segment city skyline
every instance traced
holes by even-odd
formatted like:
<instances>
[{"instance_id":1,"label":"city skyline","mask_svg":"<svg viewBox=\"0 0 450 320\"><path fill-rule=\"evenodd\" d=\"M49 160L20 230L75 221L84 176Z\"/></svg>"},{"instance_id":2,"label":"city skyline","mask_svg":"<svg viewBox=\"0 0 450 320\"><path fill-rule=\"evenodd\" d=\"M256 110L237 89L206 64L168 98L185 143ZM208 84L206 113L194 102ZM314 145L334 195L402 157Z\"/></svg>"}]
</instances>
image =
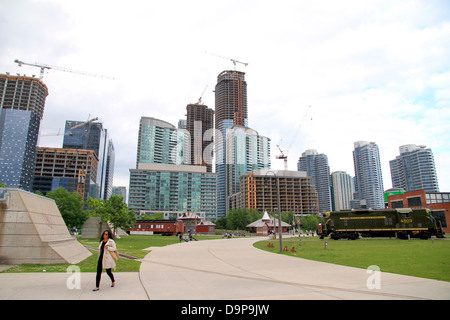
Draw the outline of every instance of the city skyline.
<instances>
[{"instance_id":1,"label":"city skyline","mask_svg":"<svg viewBox=\"0 0 450 320\"><path fill-rule=\"evenodd\" d=\"M176 124L183 116L187 104L196 102L208 84L201 101L210 108L214 108L214 84L221 71L234 69L232 62L205 53L212 52L248 63L247 67L238 63L235 69L245 72L248 85L248 125L272 140L272 169L283 169L283 161L275 159L277 143L283 150L296 138L288 158L289 170L295 170L296 161L304 150L316 149L328 155L330 171L345 171L354 176L352 156L353 143L360 140L375 141L379 147L385 190L391 186L389 162L397 156L399 146L407 144L425 145L433 150L440 191L450 191L450 167L448 163L450 136L448 126L450 119L450 68L448 39L450 35L449 4L445 1L424 2L414 1L384 2L302 2L288 1L278 6L264 1L240 3L195 1L187 3L177 1L175 11L166 3L138 2L133 6L101 1L89 4L91 10L84 10L88 2L26 1L3 1L0 16L3 31L0 52L0 73L39 75L39 69L15 65L15 59L31 62L39 62L114 76L115 80L91 77L51 70L44 74L44 82L49 90L41 130L43 134L57 133L68 119L82 120L98 116L110 132L116 152L115 185L129 186L129 169L135 166L137 125L141 116L155 117ZM39 145L45 147L60 147L62 136L40 136ZM202 13L202 24L191 17L198 12Z\"/></svg>"}]
</instances>

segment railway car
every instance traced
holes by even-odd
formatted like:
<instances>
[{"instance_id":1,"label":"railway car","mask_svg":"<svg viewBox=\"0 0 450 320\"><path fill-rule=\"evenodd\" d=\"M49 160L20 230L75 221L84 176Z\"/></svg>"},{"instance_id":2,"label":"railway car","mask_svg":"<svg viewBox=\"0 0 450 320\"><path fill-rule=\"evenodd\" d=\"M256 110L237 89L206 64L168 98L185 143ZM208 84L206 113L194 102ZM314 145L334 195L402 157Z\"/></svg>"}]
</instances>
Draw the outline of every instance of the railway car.
<instances>
[{"instance_id":1,"label":"railway car","mask_svg":"<svg viewBox=\"0 0 450 320\"><path fill-rule=\"evenodd\" d=\"M352 210L336 211L327 213L324 223L319 229L319 234L322 239L327 236L336 240L343 238L353 240L362 237L396 237L402 239L406 239L410 237L415 237L423 239L427 239L433 235L440 238L444 236L440 222L433 218L428 209L418 209L403 208L399 209L367 210Z\"/></svg>"},{"instance_id":2,"label":"railway car","mask_svg":"<svg viewBox=\"0 0 450 320\"><path fill-rule=\"evenodd\" d=\"M135 223L134 228L131 230L133 234L160 234L169 236L174 235L185 232L185 227L183 222L176 220L137 220Z\"/></svg>"}]
</instances>

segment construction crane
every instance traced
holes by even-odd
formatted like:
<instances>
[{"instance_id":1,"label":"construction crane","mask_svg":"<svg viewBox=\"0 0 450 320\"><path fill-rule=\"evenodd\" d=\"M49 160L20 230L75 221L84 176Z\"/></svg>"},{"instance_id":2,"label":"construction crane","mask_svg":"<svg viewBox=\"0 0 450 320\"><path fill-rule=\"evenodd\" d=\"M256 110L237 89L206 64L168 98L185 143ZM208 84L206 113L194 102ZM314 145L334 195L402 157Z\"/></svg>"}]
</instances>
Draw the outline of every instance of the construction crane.
<instances>
[{"instance_id":1,"label":"construction crane","mask_svg":"<svg viewBox=\"0 0 450 320\"><path fill-rule=\"evenodd\" d=\"M276 159L280 159L284 160L284 170L288 170L287 161L287 154L286 156L282 150L279 145L277 145L278 151L279 149L280 154L276 156Z\"/></svg>"},{"instance_id":2,"label":"construction crane","mask_svg":"<svg viewBox=\"0 0 450 320\"><path fill-rule=\"evenodd\" d=\"M297 128L297 129L292 139L291 143L288 148L284 151L281 149L279 145L277 145L277 147L280 152L280 154L276 156L276 159L280 159L284 160L284 170L288 170L288 164L287 162L288 158L288 154L292 146L295 141L299 131L304 121L311 106L308 106L308 107L304 115L302 120Z\"/></svg>"},{"instance_id":3,"label":"construction crane","mask_svg":"<svg viewBox=\"0 0 450 320\"><path fill-rule=\"evenodd\" d=\"M203 105L202 100L202 98L208 86L207 84L201 95L197 103L195 104L202 105Z\"/></svg>"},{"instance_id":4,"label":"construction crane","mask_svg":"<svg viewBox=\"0 0 450 320\"><path fill-rule=\"evenodd\" d=\"M74 70L66 68L51 65L40 63L30 63L21 61L17 59L13 61L18 64L18 66L26 65L40 68L40 77L38 77L42 80L44 75L45 69L51 70L50 69L67 72L80 74L90 76L103 78L110 79L114 80L114 78L112 77L99 74L81 71Z\"/></svg>"},{"instance_id":5,"label":"construction crane","mask_svg":"<svg viewBox=\"0 0 450 320\"><path fill-rule=\"evenodd\" d=\"M100 119L97 117L92 119L88 119L90 118L90 114L87 121L76 125L70 128L71 129L75 129L91 123L98 120ZM70 132L65 133L61 132L61 129L59 129L57 133L52 133L42 134L38 135L41 137L50 136L72 135L72 133Z\"/></svg>"},{"instance_id":6,"label":"construction crane","mask_svg":"<svg viewBox=\"0 0 450 320\"><path fill-rule=\"evenodd\" d=\"M75 129L91 123L98 120L99 118L97 117L89 120L90 116L89 114L88 120L86 122L79 124L76 125L70 128L71 129Z\"/></svg>"},{"instance_id":7,"label":"construction crane","mask_svg":"<svg viewBox=\"0 0 450 320\"><path fill-rule=\"evenodd\" d=\"M247 64L249 63L242 62L232 58L230 58L223 56L212 53L205 52L208 54L213 55L214 55L214 56L228 60L230 60L234 65L234 70L236 70L236 64L239 63L244 65L245 66L249 65Z\"/></svg>"},{"instance_id":8,"label":"construction crane","mask_svg":"<svg viewBox=\"0 0 450 320\"><path fill-rule=\"evenodd\" d=\"M40 137L49 136L54 136L69 135L69 133L65 133L61 132L61 128L59 128L57 133L53 133L39 134Z\"/></svg>"}]
</instances>

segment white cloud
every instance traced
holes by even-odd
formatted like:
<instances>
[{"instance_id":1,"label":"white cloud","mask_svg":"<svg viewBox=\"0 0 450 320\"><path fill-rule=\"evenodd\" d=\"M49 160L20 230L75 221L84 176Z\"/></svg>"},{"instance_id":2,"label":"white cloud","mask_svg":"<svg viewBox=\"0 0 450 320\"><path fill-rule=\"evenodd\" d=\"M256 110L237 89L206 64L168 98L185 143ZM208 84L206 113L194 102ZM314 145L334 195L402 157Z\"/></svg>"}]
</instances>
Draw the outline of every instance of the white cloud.
<instances>
[{"instance_id":1,"label":"white cloud","mask_svg":"<svg viewBox=\"0 0 450 320\"><path fill-rule=\"evenodd\" d=\"M214 109L214 88L219 72L234 67L229 61L204 53L208 51L249 63L248 67L237 66L245 72L248 88L249 126L272 139L272 158L277 154L276 144L282 140L282 146L287 148L301 123L298 135L289 154L289 167L295 170L297 160L303 151L312 148L329 155L331 170L345 170L353 175L352 151L354 142L360 140L374 141L380 146L385 188L391 185L388 161L398 156L398 147L405 143L424 144L433 148L441 190L450 191L448 158L450 81L450 21L448 14L450 7L447 1L284 1L277 3L266 1L110 1L6 0L1 3L0 18L1 35L0 66L1 72L37 74L37 68L18 68L13 62L16 58L115 76L116 81L71 74L52 70L43 78L50 91L44 116L43 130L57 130L64 127L65 119L84 120L90 115L100 117L112 135L116 152L115 184L128 185L128 169L135 166L138 125L141 116L151 116L175 123L184 116L187 104L197 101L204 88L209 85L201 100ZM274 167L282 167L282 161L273 159ZM305 109L312 105L303 124Z\"/></svg>"}]
</instances>

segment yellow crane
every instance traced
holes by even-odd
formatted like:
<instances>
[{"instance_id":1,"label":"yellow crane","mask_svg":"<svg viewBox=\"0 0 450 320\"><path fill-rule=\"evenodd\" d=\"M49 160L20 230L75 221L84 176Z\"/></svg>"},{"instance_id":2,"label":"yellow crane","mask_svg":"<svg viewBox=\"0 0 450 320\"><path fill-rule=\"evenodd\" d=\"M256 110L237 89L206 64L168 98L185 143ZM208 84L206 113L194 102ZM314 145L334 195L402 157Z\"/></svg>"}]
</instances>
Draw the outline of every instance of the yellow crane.
<instances>
[{"instance_id":1,"label":"yellow crane","mask_svg":"<svg viewBox=\"0 0 450 320\"><path fill-rule=\"evenodd\" d=\"M72 73L82 74L83 75L97 77L103 78L110 79L114 80L114 78L109 76L83 71L79 71L67 68L59 67L57 66L40 63L30 63L22 61L21 61L17 59L13 61L18 64L18 66L26 65L40 68L40 77L38 77L42 80L44 75L45 69L51 70L50 69L67 72Z\"/></svg>"}]
</instances>

